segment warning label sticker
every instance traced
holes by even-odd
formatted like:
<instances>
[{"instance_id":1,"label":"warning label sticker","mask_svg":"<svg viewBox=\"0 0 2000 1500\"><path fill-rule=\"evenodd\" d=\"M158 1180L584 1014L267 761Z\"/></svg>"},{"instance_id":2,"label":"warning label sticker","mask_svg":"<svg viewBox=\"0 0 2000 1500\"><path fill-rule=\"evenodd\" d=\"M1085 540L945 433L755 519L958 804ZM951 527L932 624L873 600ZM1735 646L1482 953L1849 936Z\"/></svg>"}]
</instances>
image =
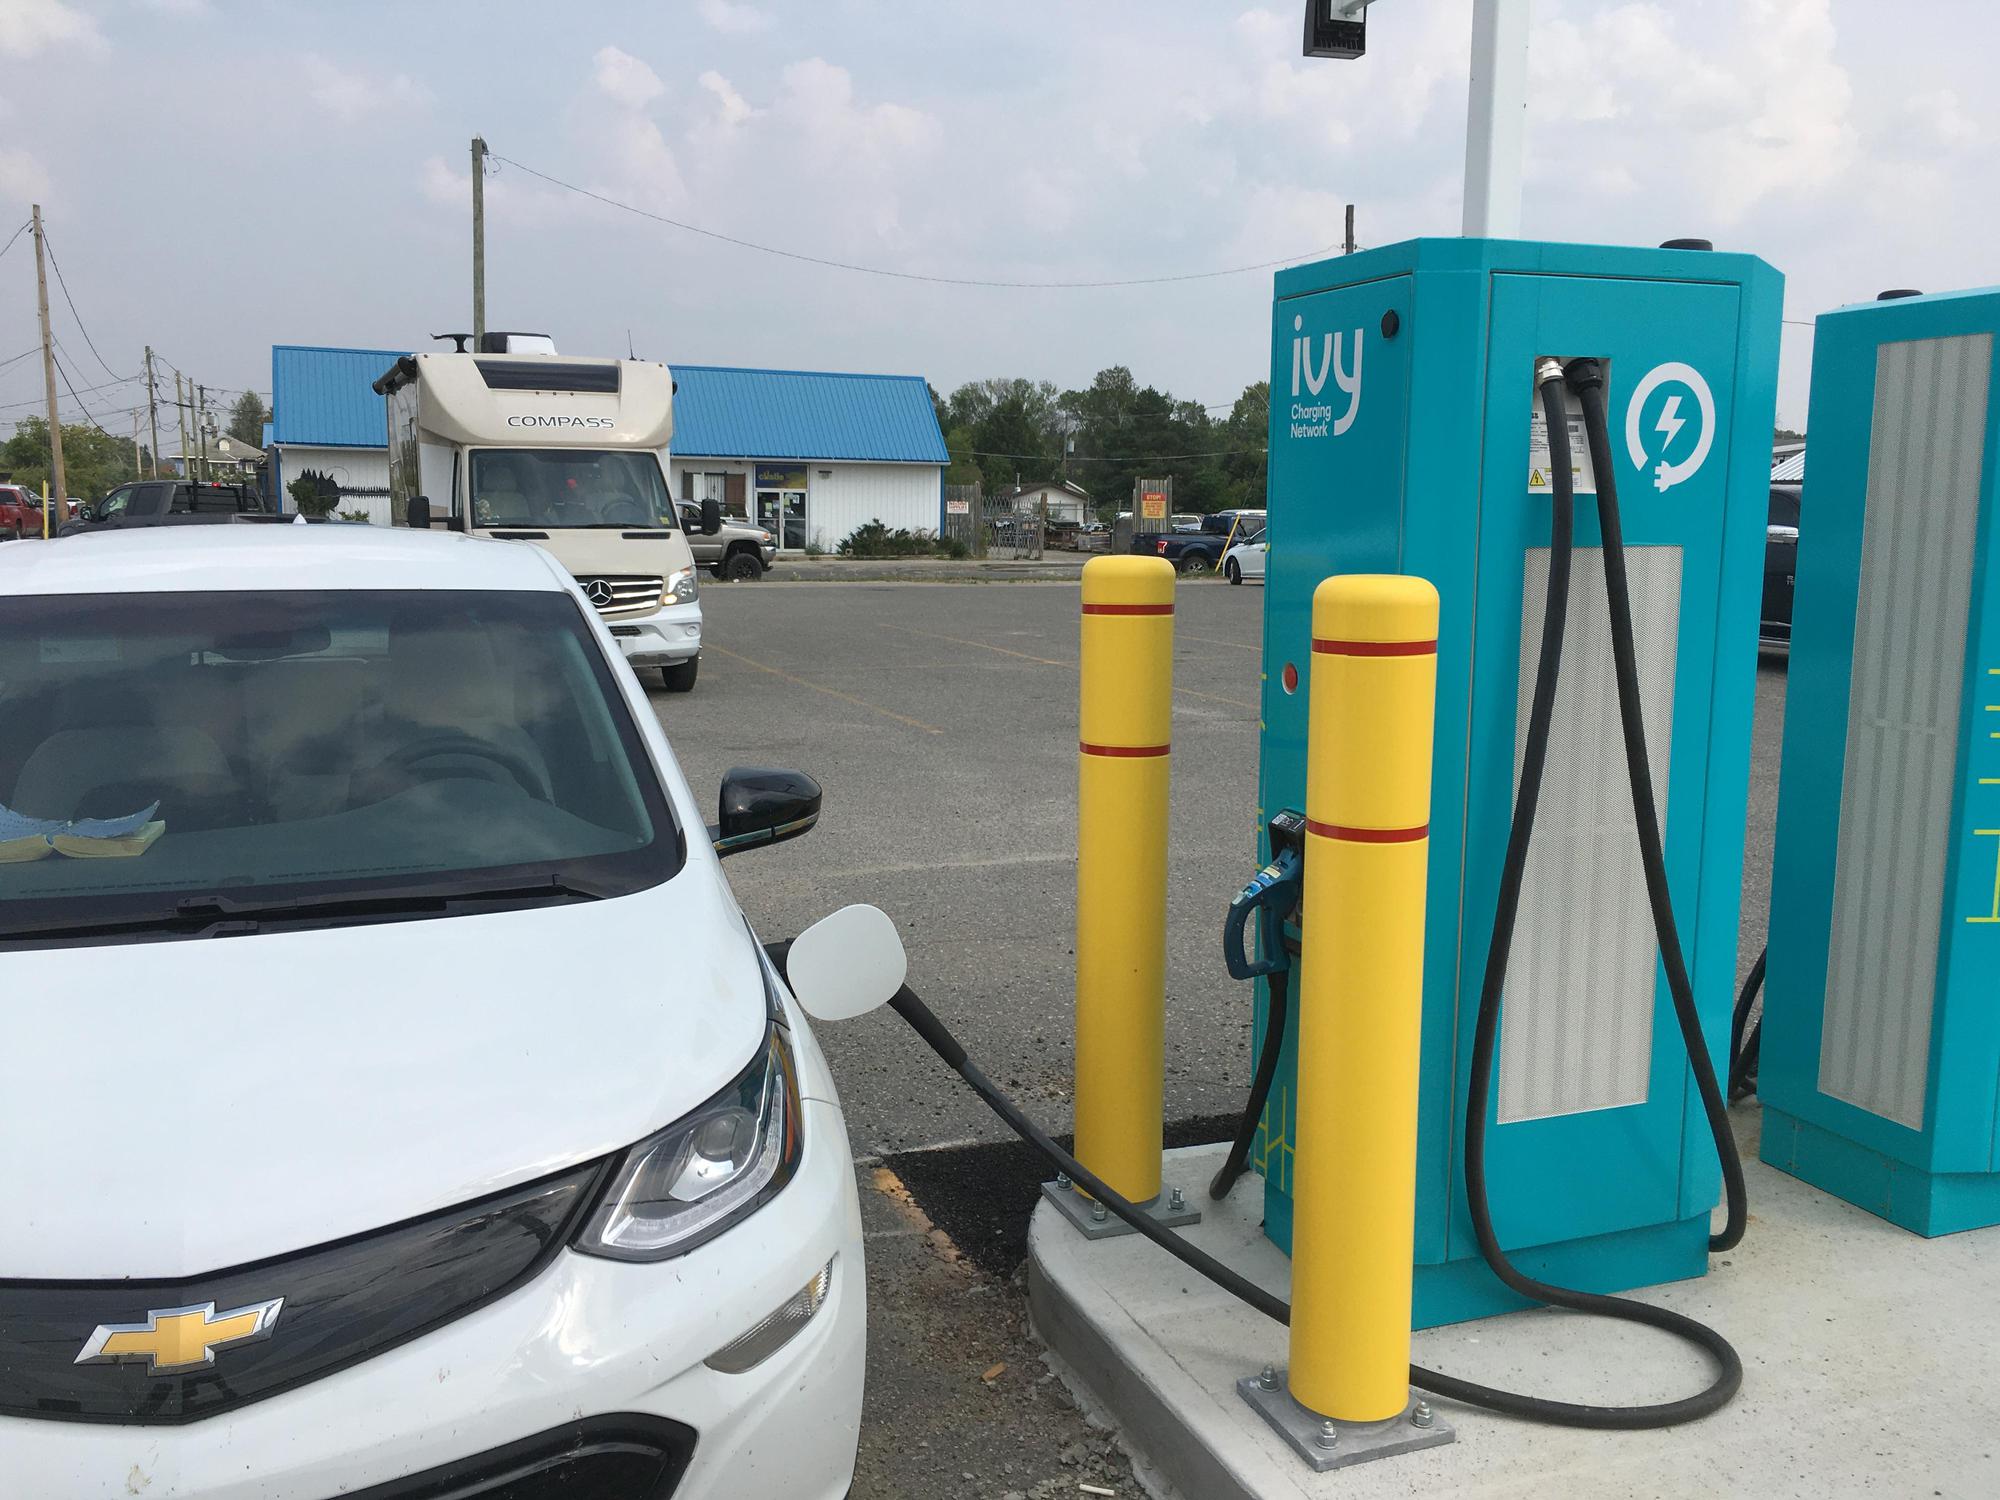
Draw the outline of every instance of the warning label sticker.
<instances>
[{"instance_id":1,"label":"warning label sticker","mask_svg":"<svg viewBox=\"0 0 2000 1500\"><path fill-rule=\"evenodd\" d=\"M1552 482L1547 425L1538 392L1531 413L1528 465L1528 491L1532 494L1552 494ZM1582 416L1573 393L1564 391L1569 413L1567 423L1573 485L1575 494L1594 494L1596 487Z\"/></svg>"}]
</instances>

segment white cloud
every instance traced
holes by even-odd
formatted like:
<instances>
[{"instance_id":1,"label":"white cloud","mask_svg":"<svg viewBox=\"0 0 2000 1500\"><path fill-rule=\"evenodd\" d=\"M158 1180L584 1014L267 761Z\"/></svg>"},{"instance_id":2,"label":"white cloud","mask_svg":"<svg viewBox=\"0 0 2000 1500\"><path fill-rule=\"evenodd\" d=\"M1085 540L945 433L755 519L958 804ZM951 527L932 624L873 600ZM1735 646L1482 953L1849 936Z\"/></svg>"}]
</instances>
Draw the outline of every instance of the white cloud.
<instances>
[{"instance_id":1,"label":"white cloud","mask_svg":"<svg viewBox=\"0 0 2000 1500\"><path fill-rule=\"evenodd\" d=\"M0 56L34 57L46 48L72 44L95 50L105 45L95 17L64 0L0 0Z\"/></svg>"},{"instance_id":2,"label":"white cloud","mask_svg":"<svg viewBox=\"0 0 2000 1500\"><path fill-rule=\"evenodd\" d=\"M51 181L37 158L24 148L0 147L0 200L17 200L22 202L43 201L49 196Z\"/></svg>"},{"instance_id":3,"label":"white cloud","mask_svg":"<svg viewBox=\"0 0 2000 1500\"><path fill-rule=\"evenodd\" d=\"M775 25L774 18L756 7L733 0L699 0L698 10L703 20L713 29L726 35L747 35L768 31Z\"/></svg>"},{"instance_id":4,"label":"white cloud","mask_svg":"<svg viewBox=\"0 0 2000 1500\"><path fill-rule=\"evenodd\" d=\"M1530 52L1530 151L1543 185L1574 178L1594 187L1621 180L1604 176L1606 167L1620 168L1657 204L1733 226L1767 199L1800 197L1825 188L1853 163L1857 144L1849 76L1837 53L1829 0L1749 0L1741 5L1702 0L1671 10L1647 2L1584 10L1543 0Z\"/></svg>"},{"instance_id":5,"label":"white cloud","mask_svg":"<svg viewBox=\"0 0 2000 1500\"><path fill-rule=\"evenodd\" d=\"M1969 113L1955 90L1948 88L1938 88L1913 94L1905 102L1906 113L1930 144L1949 150L1970 146L1982 140L1985 132Z\"/></svg>"},{"instance_id":6,"label":"white cloud","mask_svg":"<svg viewBox=\"0 0 2000 1500\"><path fill-rule=\"evenodd\" d=\"M753 107L736 91L727 78L710 69L701 74L698 80L699 85L717 99L719 106L716 122L726 128L738 126L762 112Z\"/></svg>"},{"instance_id":7,"label":"white cloud","mask_svg":"<svg viewBox=\"0 0 2000 1500\"><path fill-rule=\"evenodd\" d=\"M600 92L615 103L634 110L642 109L662 94L666 88L655 71L645 61L608 44L593 57L595 85Z\"/></svg>"},{"instance_id":8,"label":"white cloud","mask_svg":"<svg viewBox=\"0 0 2000 1500\"><path fill-rule=\"evenodd\" d=\"M385 78L343 68L319 54L307 54L302 65L307 94L314 104L343 123L355 123L390 109L427 105L430 93L409 75L399 74Z\"/></svg>"}]
</instances>

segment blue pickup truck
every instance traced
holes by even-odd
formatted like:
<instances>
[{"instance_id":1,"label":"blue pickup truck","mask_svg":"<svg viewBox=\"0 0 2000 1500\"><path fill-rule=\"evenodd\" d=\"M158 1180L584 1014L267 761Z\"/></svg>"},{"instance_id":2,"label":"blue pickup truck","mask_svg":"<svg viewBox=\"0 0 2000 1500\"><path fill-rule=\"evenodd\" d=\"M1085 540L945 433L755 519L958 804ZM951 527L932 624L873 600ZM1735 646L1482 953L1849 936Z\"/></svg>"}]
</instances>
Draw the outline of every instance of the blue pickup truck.
<instances>
[{"instance_id":1,"label":"blue pickup truck","mask_svg":"<svg viewBox=\"0 0 2000 1500\"><path fill-rule=\"evenodd\" d=\"M1240 538L1262 528L1266 520L1266 511L1262 509L1220 510L1203 516L1195 530L1135 535L1131 550L1137 554L1161 556L1171 562L1182 574L1199 574L1216 570L1234 532Z\"/></svg>"}]
</instances>

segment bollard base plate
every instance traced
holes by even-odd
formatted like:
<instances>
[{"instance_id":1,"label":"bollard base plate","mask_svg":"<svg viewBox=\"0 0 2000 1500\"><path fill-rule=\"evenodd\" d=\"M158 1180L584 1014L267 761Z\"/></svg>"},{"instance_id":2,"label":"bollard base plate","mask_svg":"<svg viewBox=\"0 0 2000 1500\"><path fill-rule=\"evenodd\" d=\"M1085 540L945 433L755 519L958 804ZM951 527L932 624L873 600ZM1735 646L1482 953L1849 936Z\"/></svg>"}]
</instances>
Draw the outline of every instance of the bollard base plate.
<instances>
[{"instance_id":1,"label":"bollard base plate","mask_svg":"<svg viewBox=\"0 0 2000 1500\"><path fill-rule=\"evenodd\" d=\"M1073 1186L1047 1181L1042 1184L1042 1193L1085 1238L1093 1241L1137 1233L1122 1220L1107 1213L1101 1221L1092 1216L1094 1201ZM1172 1209L1166 1196L1159 1196L1140 1206L1160 1226L1170 1228L1200 1223L1201 1213L1190 1204L1178 1209Z\"/></svg>"},{"instance_id":2,"label":"bollard base plate","mask_svg":"<svg viewBox=\"0 0 2000 1500\"><path fill-rule=\"evenodd\" d=\"M1384 1421L1368 1423L1335 1421L1336 1439L1332 1447L1321 1446L1325 1418L1305 1408L1290 1395L1282 1369L1273 1388L1266 1388L1257 1376L1245 1377L1237 1382L1238 1392L1314 1472L1325 1472L1455 1441L1455 1430L1434 1413L1428 1427L1418 1427L1413 1419L1418 1400L1414 1393L1400 1414Z\"/></svg>"}]
</instances>

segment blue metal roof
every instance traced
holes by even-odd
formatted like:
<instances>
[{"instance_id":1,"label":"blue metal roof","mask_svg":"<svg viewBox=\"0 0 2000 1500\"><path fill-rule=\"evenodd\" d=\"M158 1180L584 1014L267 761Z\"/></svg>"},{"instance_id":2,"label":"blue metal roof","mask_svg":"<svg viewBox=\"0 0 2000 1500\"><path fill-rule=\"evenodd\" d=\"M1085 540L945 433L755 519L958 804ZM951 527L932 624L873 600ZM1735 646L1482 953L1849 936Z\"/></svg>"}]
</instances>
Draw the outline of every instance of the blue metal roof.
<instances>
[{"instance_id":1,"label":"blue metal roof","mask_svg":"<svg viewBox=\"0 0 2000 1500\"><path fill-rule=\"evenodd\" d=\"M273 441L285 444L387 448L385 402L370 387L406 351L278 345L272 351Z\"/></svg>"},{"instance_id":2,"label":"blue metal roof","mask_svg":"<svg viewBox=\"0 0 2000 1500\"><path fill-rule=\"evenodd\" d=\"M796 371L672 364L677 386L672 450L676 455L728 458L950 463L923 377ZM371 386L402 355L402 351L280 345L272 348L273 438L279 444L386 447L385 404Z\"/></svg>"},{"instance_id":3,"label":"blue metal roof","mask_svg":"<svg viewBox=\"0 0 2000 1500\"><path fill-rule=\"evenodd\" d=\"M946 464L950 461L924 378L916 376L854 374L689 365L669 362L678 386L672 447L676 456L883 461Z\"/></svg>"}]
</instances>

